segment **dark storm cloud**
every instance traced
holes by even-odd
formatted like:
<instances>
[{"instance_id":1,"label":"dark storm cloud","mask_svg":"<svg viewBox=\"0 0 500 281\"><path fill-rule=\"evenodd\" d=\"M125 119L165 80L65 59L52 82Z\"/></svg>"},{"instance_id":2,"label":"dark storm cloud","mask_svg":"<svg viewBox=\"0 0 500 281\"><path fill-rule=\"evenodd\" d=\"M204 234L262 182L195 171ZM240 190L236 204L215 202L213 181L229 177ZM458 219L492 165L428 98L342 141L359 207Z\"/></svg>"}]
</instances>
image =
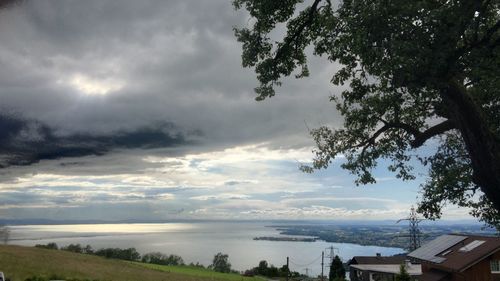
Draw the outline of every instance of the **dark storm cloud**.
<instances>
[{"instance_id":1,"label":"dark storm cloud","mask_svg":"<svg viewBox=\"0 0 500 281\"><path fill-rule=\"evenodd\" d=\"M330 64L321 63L318 59L311 59L311 78L299 81L288 80L275 98L259 103L255 102L253 89L256 85L255 72L241 67L241 47L234 37L232 27L248 25L248 16L243 12L234 10L229 0L145 1L120 0L76 1L38 1L23 1L4 10L0 19L0 96L2 101L1 110L4 120L8 112L19 112L24 118L12 118L2 121L9 131L2 129L0 164L31 164L43 159L61 158L57 161L44 161L35 167L25 166L16 168L19 173L42 172L97 175L131 173L157 168L163 164L141 161L149 155L179 156L221 150L231 147L263 143L274 148L301 148L312 144L304 120L311 127L332 123L336 114L326 101L330 92ZM0 181L15 178L17 174L3 168L0 172ZM175 124L175 129L165 125L165 120ZM160 148L146 151L142 148Z\"/></svg>"},{"instance_id":2,"label":"dark storm cloud","mask_svg":"<svg viewBox=\"0 0 500 281\"><path fill-rule=\"evenodd\" d=\"M22 2L22 0L0 0L0 9L3 9L8 8L15 4L21 4Z\"/></svg>"},{"instance_id":3,"label":"dark storm cloud","mask_svg":"<svg viewBox=\"0 0 500 281\"><path fill-rule=\"evenodd\" d=\"M10 115L0 114L0 167L4 168L13 165L29 165L45 159L56 159L68 157L79 157L91 155L103 155L116 149L133 149L137 148L148 149L170 147L188 143L181 133L169 133L175 129L172 124L168 123L159 124L155 127L144 127L136 129L132 131L121 131L111 132L106 135L95 135L82 133L67 135L58 135L53 129L46 125L36 121L32 120L23 119L15 115Z\"/></svg>"}]
</instances>

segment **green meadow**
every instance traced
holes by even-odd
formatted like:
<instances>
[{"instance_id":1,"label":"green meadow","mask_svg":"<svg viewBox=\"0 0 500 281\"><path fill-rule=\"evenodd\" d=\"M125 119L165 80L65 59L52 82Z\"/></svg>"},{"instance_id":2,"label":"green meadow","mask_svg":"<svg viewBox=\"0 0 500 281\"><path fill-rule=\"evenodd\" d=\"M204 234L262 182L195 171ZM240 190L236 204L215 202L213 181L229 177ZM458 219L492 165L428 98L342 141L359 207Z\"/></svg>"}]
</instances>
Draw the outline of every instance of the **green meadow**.
<instances>
[{"instance_id":1,"label":"green meadow","mask_svg":"<svg viewBox=\"0 0 500 281\"><path fill-rule=\"evenodd\" d=\"M144 263L134 262L134 264L158 271L165 272L180 274L190 276L211 280L237 281L245 280L246 281L259 281L266 280L259 277L244 277L238 274L224 273L215 272L211 270L198 267L188 266L170 266L151 264Z\"/></svg>"},{"instance_id":2,"label":"green meadow","mask_svg":"<svg viewBox=\"0 0 500 281\"><path fill-rule=\"evenodd\" d=\"M91 255L73 253L65 251L7 245L2 245L0 248L0 271L4 272L5 276L12 281L23 281L29 277L36 276L50 277L55 275L59 277L106 281L209 281L230 281L234 280L243 281L255 281L263 279L255 277L244 277L237 274L227 274L214 272L203 268L185 266L163 266L109 259Z\"/></svg>"}]
</instances>

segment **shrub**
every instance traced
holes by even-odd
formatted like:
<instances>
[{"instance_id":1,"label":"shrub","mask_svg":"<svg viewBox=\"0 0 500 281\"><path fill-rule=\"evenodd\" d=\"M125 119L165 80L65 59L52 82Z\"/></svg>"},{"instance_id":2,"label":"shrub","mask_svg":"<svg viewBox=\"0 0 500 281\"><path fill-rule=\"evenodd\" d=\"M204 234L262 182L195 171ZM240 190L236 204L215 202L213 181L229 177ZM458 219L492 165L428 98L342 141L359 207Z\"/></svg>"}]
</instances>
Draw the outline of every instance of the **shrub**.
<instances>
[{"instance_id":1,"label":"shrub","mask_svg":"<svg viewBox=\"0 0 500 281\"><path fill-rule=\"evenodd\" d=\"M122 249L118 248L104 248L98 250L94 252L95 255L104 257L108 258L112 258L125 260L134 261L139 261L141 258L140 254L139 254L135 248Z\"/></svg>"},{"instance_id":2,"label":"shrub","mask_svg":"<svg viewBox=\"0 0 500 281\"><path fill-rule=\"evenodd\" d=\"M55 243L52 242L45 245L46 244L37 244L34 246L38 248L51 249L58 250L58 245Z\"/></svg>"},{"instance_id":3,"label":"shrub","mask_svg":"<svg viewBox=\"0 0 500 281\"><path fill-rule=\"evenodd\" d=\"M61 247L61 250L72 252L79 253L83 253L83 247L79 244L70 244L64 247Z\"/></svg>"},{"instance_id":4,"label":"shrub","mask_svg":"<svg viewBox=\"0 0 500 281\"><path fill-rule=\"evenodd\" d=\"M183 261L182 257L181 257L177 255L170 255L168 256L162 253L158 252L153 252L144 255L141 261L147 263L163 265L184 265L184 261Z\"/></svg>"}]
</instances>

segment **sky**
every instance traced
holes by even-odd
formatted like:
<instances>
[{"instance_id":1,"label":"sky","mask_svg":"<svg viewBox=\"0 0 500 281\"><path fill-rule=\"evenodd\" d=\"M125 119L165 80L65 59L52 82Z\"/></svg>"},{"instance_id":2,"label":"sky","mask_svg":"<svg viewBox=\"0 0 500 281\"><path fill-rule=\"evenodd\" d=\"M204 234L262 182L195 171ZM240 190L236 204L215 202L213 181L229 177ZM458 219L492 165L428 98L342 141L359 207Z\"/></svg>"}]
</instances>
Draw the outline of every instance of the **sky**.
<instances>
[{"instance_id":1,"label":"sky","mask_svg":"<svg viewBox=\"0 0 500 281\"><path fill-rule=\"evenodd\" d=\"M298 80L286 79L273 98L257 103L253 89L257 84L254 71L241 67L241 46L234 37L233 28L247 26L251 20L244 11L236 11L229 0L143 1L123 0L61 1L30 0L20 2L0 11L0 168L0 219L103 220L240 219L324 219L337 220L396 219L406 216L418 200L420 184L425 181L425 167L416 167L417 180L403 183L386 170L383 161L375 171L377 185L355 186L354 177L339 168L343 157L336 158L329 169L310 174L302 173L298 166L312 162L314 145L308 129L325 125L337 128L342 125L342 118L328 98L343 91L329 82L338 65L317 57L309 57L311 77ZM444 219L470 218L465 210L451 206L446 209Z\"/></svg>"}]
</instances>

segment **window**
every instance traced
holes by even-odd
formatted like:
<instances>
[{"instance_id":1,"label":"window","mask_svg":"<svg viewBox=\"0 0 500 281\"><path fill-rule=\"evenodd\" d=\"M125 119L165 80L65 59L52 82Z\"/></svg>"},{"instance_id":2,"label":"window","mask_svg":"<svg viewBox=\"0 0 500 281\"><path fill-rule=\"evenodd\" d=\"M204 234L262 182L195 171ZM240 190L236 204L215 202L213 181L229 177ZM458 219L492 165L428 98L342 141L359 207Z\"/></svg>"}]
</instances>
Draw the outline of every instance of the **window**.
<instances>
[{"instance_id":1,"label":"window","mask_svg":"<svg viewBox=\"0 0 500 281\"><path fill-rule=\"evenodd\" d=\"M498 260L491 260L490 263L491 272L500 273L500 261Z\"/></svg>"},{"instance_id":2,"label":"window","mask_svg":"<svg viewBox=\"0 0 500 281\"><path fill-rule=\"evenodd\" d=\"M485 243L485 241L479 240L475 240L471 242L458 250L461 252L468 252Z\"/></svg>"},{"instance_id":3,"label":"window","mask_svg":"<svg viewBox=\"0 0 500 281\"><path fill-rule=\"evenodd\" d=\"M450 253L452 252L452 250L448 250L444 252L440 255L442 256L445 256Z\"/></svg>"},{"instance_id":4,"label":"window","mask_svg":"<svg viewBox=\"0 0 500 281\"><path fill-rule=\"evenodd\" d=\"M370 281L392 281L394 277L394 275L393 274L375 273L370 273Z\"/></svg>"}]
</instances>

